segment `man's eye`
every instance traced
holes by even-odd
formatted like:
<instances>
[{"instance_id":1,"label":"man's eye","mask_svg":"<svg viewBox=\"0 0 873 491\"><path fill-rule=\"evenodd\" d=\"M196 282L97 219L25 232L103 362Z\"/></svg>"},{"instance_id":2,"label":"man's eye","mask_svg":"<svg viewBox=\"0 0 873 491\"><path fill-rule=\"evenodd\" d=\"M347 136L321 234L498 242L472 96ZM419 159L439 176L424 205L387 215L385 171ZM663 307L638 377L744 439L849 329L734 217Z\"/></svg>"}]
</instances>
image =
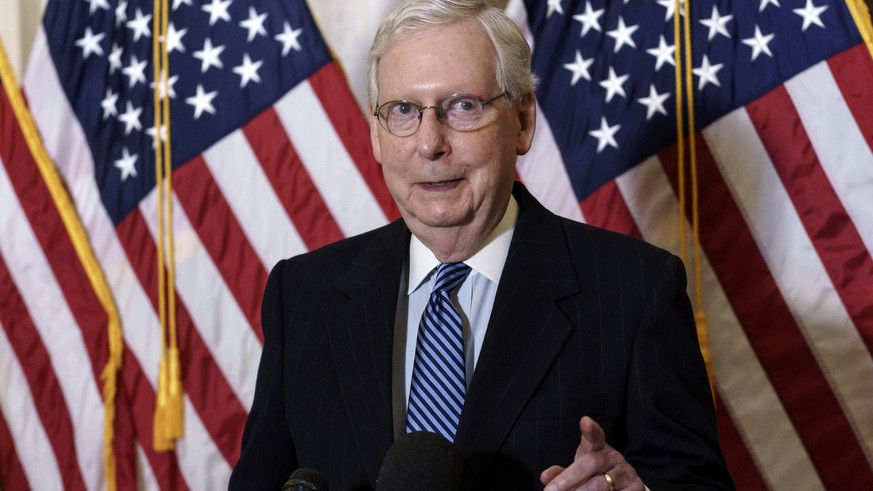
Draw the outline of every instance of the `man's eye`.
<instances>
[{"instance_id":1,"label":"man's eye","mask_svg":"<svg viewBox=\"0 0 873 491\"><path fill-rule=\"evenodd\" d=\"M390 113L391 115L399 117L408 116L415 111L413 105L409 103L402 102L392 105Z\"/></svg>"},{"instance_id":2,"label":"man's eye","mask_svg":"<svg viewBox=\"0 0 873 491\"><path fill-rule=\"evenodd\" d=\"M464 98L460 98L452 101L447 110L461 113L475 111L478 106L475 100Z\"/></svg>"}]
</instances>

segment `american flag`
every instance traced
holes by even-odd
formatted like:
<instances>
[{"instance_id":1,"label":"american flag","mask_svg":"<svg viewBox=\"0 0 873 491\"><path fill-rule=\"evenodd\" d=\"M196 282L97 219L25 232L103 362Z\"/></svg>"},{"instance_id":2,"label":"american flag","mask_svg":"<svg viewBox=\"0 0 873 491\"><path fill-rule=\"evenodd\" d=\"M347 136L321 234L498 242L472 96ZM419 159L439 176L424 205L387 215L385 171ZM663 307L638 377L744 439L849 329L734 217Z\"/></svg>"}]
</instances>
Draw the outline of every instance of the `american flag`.
<instances>
[{"instance_id":1,"label":"american flag","mask_svg":"<svg viewBox=\"0 0 873 491\"><path fill-rule=\"evenodd\" d=\"M801 0L694 0L690 14L694 108L696 116L703 304L708 320L722 445L738 489L873 489L873 130L873 44L863 44L862 30L873 36L868 15L861 1ZM675 0L512 0L507 10L525 27L534 52L534 68L542 80L538 100L540 111L534 150L519 163L519 175L554 211L636 236L679 252L674 16Z\"/></svg>"},{"instance_id":2,"label":"american flag","mask_svg":"<svg viewBox=\"0 0 873 491\"><path fill-rule=\"evenodd\" d=\"M23 83L34 119L69 191L118 307L124 338L123 364L119 376L114 451L117 461L117 484L120 489L216 489L225 487L239 453L242 429L251 404L262 339L259 315L260 299L269 270L278 260L384 224L398 216L371 152L366 119L318 30L305 1L172 0L165 40L170 62L165 84L154 85L152 44L154 37L152 2L101 0L52 1L48 3ZM102 457L102 415L98 363L68 369L89 391L70 390L61 379L63 397L50 401L37 400L25 411L2 412L6 427L35 426L33 433L0 446L20 463L27 480L8 478L0 465L3 489L44 488L44 483L65 483L48 488L102 489L106 480ZM154 139L170 134L172 146L176 300L183 383L185 434L170 452L156 452L151 442L161 342L157 297L157 209ZM170 100L170 126L154 129L154 91ZM42 372L60 378L62 351L48 353ZM54 440L55 417L72 412L60 450ZM82 347L72 353L106 358L106 345ZM34 389L0 390L4 404ZM26 350L6 360L21 368L32 362ZM79 328L71 325L65 336L82 336Z\"/></svg>"}]
</instances>

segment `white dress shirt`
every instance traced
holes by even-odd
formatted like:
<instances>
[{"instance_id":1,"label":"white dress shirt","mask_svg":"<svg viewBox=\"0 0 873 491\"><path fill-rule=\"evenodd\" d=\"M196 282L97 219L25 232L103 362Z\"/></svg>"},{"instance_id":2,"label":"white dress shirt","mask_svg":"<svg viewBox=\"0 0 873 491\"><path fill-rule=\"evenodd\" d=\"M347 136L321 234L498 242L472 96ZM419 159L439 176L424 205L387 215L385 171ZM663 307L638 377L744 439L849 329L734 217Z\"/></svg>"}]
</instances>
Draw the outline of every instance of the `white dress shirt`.
<instances>
[{"instance_id":1,"label":"white dress shirt","mask_svg":"<svg viewBox=\"0 0 873 491\"><path fill-rule=\"evenodd\" d=\"M461 316L464 333L466 381L469 386L485 336L499 282L508 253L518 214L518 205L514 197L511 197L504 216L476 253L464 262L472 269L452 299ZM409 262L404 271L405 288L399 296L395 326L393 385L393 398L395 437L405 433L406 410L412 377L419 324L434 285L436 268L440 260L413 234L409 247Z\"/></svg>"}]
</instances>

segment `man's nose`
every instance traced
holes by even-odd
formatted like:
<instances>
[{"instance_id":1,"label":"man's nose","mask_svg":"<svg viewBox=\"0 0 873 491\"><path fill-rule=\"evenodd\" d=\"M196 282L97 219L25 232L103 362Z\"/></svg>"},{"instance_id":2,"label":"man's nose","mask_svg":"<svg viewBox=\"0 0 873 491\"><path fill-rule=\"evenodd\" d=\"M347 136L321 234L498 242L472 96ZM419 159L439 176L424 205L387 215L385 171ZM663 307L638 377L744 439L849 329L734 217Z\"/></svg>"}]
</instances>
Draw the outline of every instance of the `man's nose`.
<instances>
[{"instance_id":1,"label":"man's nose","mask_svg":"<svg viewBox=\"0 0 873 491\"><path fill-rule=\"evenodd\" d=\"M447 152L445 134L447 127L440 119L438 113L438 108L431 106L422 108L420 126L415 135L417 139L419 153L425 158L431 160L436 160ZM427 110L432 108L432 112Z\"/></svg>"}]
</instances>

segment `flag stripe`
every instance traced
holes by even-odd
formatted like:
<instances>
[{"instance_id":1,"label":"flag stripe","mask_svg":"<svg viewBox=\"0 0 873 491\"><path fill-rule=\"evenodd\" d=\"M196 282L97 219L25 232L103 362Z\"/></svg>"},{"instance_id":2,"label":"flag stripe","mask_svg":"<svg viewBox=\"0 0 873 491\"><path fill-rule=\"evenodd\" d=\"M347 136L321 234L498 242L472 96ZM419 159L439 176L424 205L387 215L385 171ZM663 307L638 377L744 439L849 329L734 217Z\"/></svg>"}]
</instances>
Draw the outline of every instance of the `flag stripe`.
<instances>
[{"instance_id":1,"label":"flag stripe","mask_svg":"<svg viewBox=\"0 0 873 491\"><path fill-rule=\"evenodd\" d=\"M517 162L517 172L532 194L548 208L559 215L582 222L586 221L581 208L573 190L567 171L563 164L561 155L553 136L551 129L538 103L537 105L536 130L531 150L527 154L520 157Z\"/></svg>"},{"instance_id":2,"label":"flag stripe","mask_svg":"<svg viewBox=\"0 0 873 491\"><path fill-rule=\"evenodd\" d=\"M247 170L240 169L239 161L254 161L256 157L254 151L242 131L235 131L224 138L203 153L203 157L212 175L222 192L225 199L234 211L252 246L258 253L264 269L268 270L279 260L290 254L298 254L307 251L304 241L292 223L279 200L289 198L277 194L269 176L259 165ZM287 137L280 131L281 125L277 124L266 137L283 139Z\"/></svg>"},{"instance_id":3,"label":"flag stripe","mask_svg":"<svg viewBox=\"0 0 873 491\"><path fill-rule=\"evenodd\" d=\"M274 132L270 129L281 128L281 124L274 110L268 109L247 124L243 129L252 149L275 193L305 244L305 248L298 251L283 251L286 255L322 246L340 239L343 235L302 163L286 134ZM273 264L282 257L276 257Z\"/></svg>"},{"instance_id":4,"label":"flag stripe","mask_svg":"<svg viewBox=\"0 0 873 491\"><path fill-rule=\"evenodd\" d=\"M828 64L841 93L869 147L873 150L873 113L870 109L873 105L873 91L869 90L870 81L873 76L873 59L866 45L862 43L828 60Z\"/></svg>"},{"instance_id":5,"label":"flag stripe","mask_svg":"<svg viewBox=\"0 0 873 491\"><path fill-rule=\"evenodd\" d=\"M868 350L873 353L873 308L864 302L873 297L873 261L853 223L848 216L819 162L803 126L780 124L776 121L800 121L786 88L778 88L747 106L749 117L770 157L814 246L835 288ZM783 145L784 141L793 141L792 145Z\"/></svg>"},{"instance_id":6,"label":"flag stripe","mask_svg":"<svg viewBox=\"0 0 873 491\"><path fill-rule=\"evenodd\" d=\"M245 417L246 412L216 364L217 361L206 347L199 331L193 325L181 293L177 289L177 319L180 351L186 355L182 357L182 380L192 382L186 385L186 399L190 399L205 429L216 439L222 434L224 418L229 418L231 422ZM136 253L138 261L132 264L140 282L144 286L153 308L157 311L157 277L154 266L156 262L156 248L145 219L141 213L133 213L118 226L119 234L125 242L123 247L130 252L131 261L135 260L132 253ZM234 455L238 455L238 447L227 442L226 436L216 448L230 462L234 462ZM208 288L215 285L202 284L201 287ZM182 211L177 208L176 217ZM220 407L222 412L213 410ZM248 327L244 331L253 332ZM190 429L190 425L186 423L186 429ZM241 438L238 434L232 438ZM205 453L200 458L208 457ZM212 308L222 308L216 305Z\"/></svg>"},{"instance_id":7,"label":"flag stripe","mask_svg":"<svg viewBox=\"0 0 873 491\"><path fill-rule=\"evenodd\" d=\"M837 193L846 211L857 227L868 251L873 252L873 221L868 218L873 205L873 193L868 192L873 186L873 150L859 129L826 63L819 63L802 74L786 82L785 86L802 120L810 141L826 174ZM840 145L832 145L833 141L840 141Z\"/></svg>"},{"instance_id":8,"label":"flag stripe","mask_svg":"<svg viewBox=\"0 0 873 491\"><path fill-rule=\"evenodd\" d=\"M5 411L3 401L0 401L0 489L13 490L13 485L22 490L29 490L27 475L18 456L15 446L15 440L4 415ZM5 331L0 326L0 364L0 374L7 374L11 372L12 357L8 352L9 344L5 336ZM11 389L12 385L4 376L0 381L3 387ZM8 359L8 364L3 363Z\"/></svg>"},{"instance_id":9,"label":"flag stripe","mask_svg":"<svg viewBox=\"0 0 873 491\"><path fill-rule=\"evenodd\" d=\"M287 93L275 105L277 114L309 174L321 193L329 210L345 236L355 235L385 224L388 220L381 207L376 201L354 162L350 157L308 82L304 82Z\"/></svg>"},{"instance_id":10,"label":"flag stripe","mask_svg":"<svg viewBox=\"0 0 873 491\"><path fill-rule=\"evenodd\" d=\"M356 165L368 188L380 206L387 220L399 219L399 213L383 179L380 166L375 160L370 142L368 120L356 117L359 110L357 102L347 84L345 77L335 61L327 64L308 79L313 92L318 98L333 128Z\"/></svg>"},{"instance_id":11,"label":"flag stripe","mask_svg":"<svg viewBox=\"0 0 873 491\"><path fill-rule=\"evenodd\" d=\"M228 287L259 342L264 342L260 324L260 314L261 292L266 284L267 274L258 256L248 242L236 217L221 192L202 158L197 157L173 175L174 187L178 189L185 189L187 192L175 194L211 259L220 273L223 283Z\"/></svg>"},{"instance_id":12,"label":"flag stripe","mask_svg":"<svg viewBox=\"0 0 873 491\"><path fill-rule=\"evenodd\" d=\"M716 411L718 423L719 440L729 467L736 489L747 491L768 491L764 479L755 461L749 452L746 444L734 423L733 417L728 411L726 406L720 402L724 399L718 392L716 398Z\"/></svg>"},{"instance_id":13,"label":"flag stripe","mask_svg":"<svg viewBox=\"0 0 873 491\"><path fill-rule=\"evenodd\" d=\"M726 182L721 179L719 168L702 139L698 138L698 158L700 185L705 191L700 198L701 242L754 349L795 427L826 487L844 487L873 480L870 468L853 469L857 474L850 476L839 470L848 461L854 463L865 462L866 458L828 383L767 266L753 234L742 218L747 215L740 211ZM661 159L672 185L676 185L675 166L668 163L676 161L673 149L667 149ZM828 426L821 425L820 414L828 414ZM843 447L840 456L830 451L837 445ZM722 168L735 165L736 161L722 162ZM748 288L749 283L756 285L755 289Z\"/></svg>"},{"instance_id":14,"label":"flag stripe","mask_svg":"<svg viewBox=\"0 0 873 491\"><path fill-rule=\"evenodd\" d=\"M10 444L17 442L12 449L25 472L27 480L21 482L24 488L32 487L31 483L39 475L38 485L50 489L63 489L62 477L49 438L41 421L27 380L12 346L12 341L7 336L7 325L0 319L0 357L0 384L16 397L5 397L0 400L0 415L11 431L12 437ZM6 445L0 440L0 447Z\"/></svg>"},{"instance_id":15,"label":"flag stripe","mask_svg":"<svg viewBox=\"0 0 873 491\"><path fill-rule=\"evenodd\" d=\"M86 490L84 479L81 473L74 442L73 427L70 414L64 400L60 384L54 372L49 354L41 339L22 297L22 293L15 288L15 283L5 261L0 258L0 298L4 298L4 307L0 312L0 324L4 329L6 340L11 344L10 359L19 361L21 374L25 378L35 409L52 451L42 457L51 456L51 461L64 471L60 475L63 489ZM1 186L0 191L6 191ZM19 439L22 443L28 441ZM5 250L3 256L7 255Z\"/></svg>"},{"instance_id":16,"label":"flag stripe","mask_svg":"<svg viewBox=\"0 0 873 491\"><path fill-rule=\"evenodd\" d=\"M122 365L117 376L118 389L116 393L115 402L116 413L115 417L113 447L116 463L116 483L117 489L137 489L137 482L148 483L155 483L154 479L150 480L141 479L138 475L137 460L138 451L136 427L135 405L125 384L123 371L126 356L133 364L137 363L129 354L130 352L123 347L122 355ZM141 370L137 365L136 370Z\"/></svg>"},{"instance_id":17,"label":"flag stripe","mask_svg":"<svg viewBox=\"0 0 873 491\"><path fill-rule=\"evenodd\" d=\"M600 227L605 228L641 239L641 233L635 223L616 181L610 181L599 188L581 202L583 213L588 223Z\"/></svg>"},{"instance_id":18,"label":"flag stripe","mask_svg":"<svg viewBox=\"0 0 873 491\"><path fill-rule=\"evenodd\" d=\"M823 488L808 455L743 330L717 277L704 253L701 263L704 298L704 307L710 328L710 344L715 374L724 374L714 379L721 398L718 405L725 406L734 415L737 427L768 483L777 483L787 489ZM678 201L660 160L653 156L618 178L618 182L632 213L646 240L672 251L679 250L678 217ZM689 288L695 289L694 275L689 277Z\"/></svg>"}]
</instances>

